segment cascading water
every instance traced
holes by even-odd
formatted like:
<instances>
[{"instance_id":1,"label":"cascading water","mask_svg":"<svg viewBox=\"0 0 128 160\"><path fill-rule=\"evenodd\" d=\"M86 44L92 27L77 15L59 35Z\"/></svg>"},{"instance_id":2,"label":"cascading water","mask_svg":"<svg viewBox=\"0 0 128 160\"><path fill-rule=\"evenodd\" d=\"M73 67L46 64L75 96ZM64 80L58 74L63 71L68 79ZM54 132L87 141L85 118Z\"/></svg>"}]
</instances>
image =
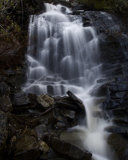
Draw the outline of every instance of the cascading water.
<instances>
[{"instance_id":1,"label":"cascading water","mask_svg":"<svg viewBox=\"0 0 128 160\"><path fill-rule=\"evenodd\" d=\"M93 27L83 27L82 20L79 16L71 15L71 10L63 6L59 5L45 4L46 8L46 12L42 14L38 15L33 15L30 17L29 32L29 40L28 53L27 58L29 65L27 76L27 82L24 88L24 91L32 93L41 94L61 95L65 95L67 90L70 90L83 100L83 102L85 105L85 109L87 114L86 119L86 125L77 126L71 130L79 130L84 135L84 139L82 139L82 143L83 147L87 149L93 153L93 158L96 160L107 160L111 158L108 155L108 147L106 141L107 135L104 130L105 126L107 126L106 122L102 118L98 118L92 115L96 112L100 111L98 102L102 98L96 97L92 97L90 94L93 89L97 86L97 80L102 78L101 69L102 65L100 63L98 43L98 37ZM80 136L80 134L77 135Z\"/></svg>"}]
</instances>

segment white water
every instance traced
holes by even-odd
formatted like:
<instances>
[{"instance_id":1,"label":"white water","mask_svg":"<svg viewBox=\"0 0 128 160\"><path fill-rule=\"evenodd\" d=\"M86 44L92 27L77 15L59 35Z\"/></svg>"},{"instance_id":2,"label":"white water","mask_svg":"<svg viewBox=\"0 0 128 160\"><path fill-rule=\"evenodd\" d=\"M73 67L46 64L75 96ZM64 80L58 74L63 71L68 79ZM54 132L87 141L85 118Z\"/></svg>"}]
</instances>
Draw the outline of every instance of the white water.
<instances>
[{"instance_id":1,"label":"white water","mask_svg":"<svg viewBox=\"0 0 128 160\"><path fill-rule=\"evenodd\" d=\"M80 98L82 99L85 105L85 109L87 114L86 121L85 119L87 125L77 126L71 129L72 131L79 130L78 136L81 141L83 147L93 153L93 160L106 160L110 159L107 143L106 144L107 135L104 130L107 125L105 121L101 118L95 117L93 113L101 112L99 108L100 102L100 97L92 97L90 94L94 89L97 85L97 80L102 78L101 69L102 65L100 63L99 51L98 42L98 37L93 27L83 27L82 21L79 16L71 15L71 10L60 5L45 4L46 8L46 12L42 14L38 15L34 15L30 17L29 32L29 42L27 59L29 65L27 78L27 82L24 88L24 91L39 94L46 94L46 93L54 95L65 95L66 91L70 90Z\"/></svg>"}]
</instances>

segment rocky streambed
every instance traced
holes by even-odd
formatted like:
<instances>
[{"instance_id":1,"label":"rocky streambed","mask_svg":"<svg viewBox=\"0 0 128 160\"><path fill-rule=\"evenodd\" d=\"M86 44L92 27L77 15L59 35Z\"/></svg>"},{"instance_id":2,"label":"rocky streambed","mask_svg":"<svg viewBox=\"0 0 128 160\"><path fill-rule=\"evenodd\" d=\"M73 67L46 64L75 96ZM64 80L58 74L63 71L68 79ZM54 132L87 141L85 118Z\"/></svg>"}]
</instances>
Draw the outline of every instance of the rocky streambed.
<instances>
[{"instance_id":1,"label":"rocky streambed","mask_svg":"<svg viewBox=\"0 0 128 160\"><path fill-rule=\"evenodd\" d=\"M66 96L62 97L52 97L48 95L42 95L26 94L18 89L16 90L12 89L12 87L9 82L11 78L8 74L5 78L9 79L5 83L3 80L0 84L0 155L2 160L9 159L23 160L33 159L60 160L74 159L79 160L85 159L90 160L91 158L91 153L67 142L63 140L61 135L68 131L70 134L69 128L76 126L80 121L82 117L86 116L83 104L73 93L69 91ZM121 77L112 81L102 86L98 93L101 94L101 91L107 95L105 100L102 106L103 114L104 118L109 121L113 121L113 125L105 129L111 134L108 138L108 143L115 152L119 160L127 160L128 133L127 122L127 87L127 80ZM14 85L17 81L15 73L15 78L12 76L15 80ZM94 116L101 116L99 113Z\"/></svg>"},{"instance_id":2,"label":"rocky streambed","mask_svg":"<svg viewBox=\"0 0 128 160\"><path fill-rule=\"evenodd\" d=\"M0 120L1 118L0 127L0 143L1 159L18 159L16 160L23 159L33 159L31 160L38 159L64 159L63 156L67 159L91 159L91 153L86 151L82 150L76 146L70 144L61 140L60 135L69 128L70 128L78 124L80 117L85 115L83 103L72 93L68 92L69 96L61 97L51 97L47 95L38 95L30 94L26 95L23 91L12 94L9 86L4 82L0 82L0 92L1 96L0 101L1 102L0 107L1 111L0 112Z\"/></svg>"}]
</instances>

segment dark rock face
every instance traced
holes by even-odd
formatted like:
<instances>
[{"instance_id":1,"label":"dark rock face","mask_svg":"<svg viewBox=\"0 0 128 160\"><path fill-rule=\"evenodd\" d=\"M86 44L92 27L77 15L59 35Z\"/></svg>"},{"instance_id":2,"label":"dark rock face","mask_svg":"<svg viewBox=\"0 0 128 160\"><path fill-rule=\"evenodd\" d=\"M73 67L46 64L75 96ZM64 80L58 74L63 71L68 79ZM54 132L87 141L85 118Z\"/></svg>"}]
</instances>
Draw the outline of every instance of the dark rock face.
<instances>
[{"instance_id":1,"label":"dark rock face","mask_svg":"<svg viewBox=\"0 0 128 160\"><path fill-rule=\"evenodd\" d=\"M60 140L57 138L55 138L51 136L45 136L44 139L52 148L53 150L59 154L61 154L61 155L70 159L77 160L82 160L86 159L87 160L91 160L91 156L92 157L91 153L87 152L88 151L83 151L77 147L75 146Z\"/></svg>"},{"instance_id":2,"label":"dark rock face","mask_svg":"<svg viewBox=\"0 0 128 160\"><path fill-rule=\"evenodd\" d=\"M39 159L37 158L41 155L40 154L39 146L36 140L36 136L35 138L33 134L32 136L30 132L29 134L21 135L22 136L18 138L15 143L15 148L14 159L17 160L22 160L22 159L26 160L30 159L28 160L34 160Z\"/></svg>"},{"instance_id":3,"label":"dark rock face","mask_svg":"<svg viewBox=\"0 0 128 160\"><path fill-rule=\"evenodd\" d=\"M24 92L21 92L17 93L14 95L13 104L15 106L25 106L30 104L30 102L28 97Z\"/></svg>"},{"instance_id":4,"label":"dark rock face","mask_svg":"<svg viewBox=\"0 0 128 160\"><path fill-rule=\"evenodd\" d=\"M10 91L10 89L8 85L4 82L1 82L0 85L0 96L7 95L9 95Z\"/></svg>"},{"instance_id":5,"label":"dark rock face","mask_svg":"<svg viewBox=\"0 0 128 160\"><path fill-rule=\"evenodd\" d=\"M109 127L109 131L116 133L126 134L124 135L128 136L127 127L128 122L127 117L128 111L127 102L128 104L127 91L127 86L128 84L126 79L120 78L122 79L118 78L120 79L115 80L115 82L109 84L108 87L107 98L103 105L103 109L105 113L107 118L111 118L116 125L116 126L110 129Z\"/></svg>"},{"instance_id":6,"label":"dark rock face","mask_svg":"<svg viewBox=\"0 0 128 160\"><path fill-rule=\"evenodd\" d=\"M128 141L121 136L117 134L111 134L108 139L108 143L113 147L119 159L120 160L127 160L128 158Z\"/></svg>"},{"instance_id":7,"label":"dark rock face","mask_svg":"<svg viewBox=\"0 0 128 160\"><path fill-rule=\"evenodd\" d=\"M7 145L8 131L8 120L7 122L8 119L6 114L0 111L0 159L4 160L6 156L5 151L6 153Z\"/></svg>"},{"instance_id":8,"label":"dark rock face","mask_svg":"<svg viewBox=\"0 0 128 160\"><path fill-rule=\"evenodd\" d=\"M25 60L25 56L24 58L26 46L24 45L25 46L20 45L22 46L15 46L14 44L10 44L12 45L11 48L8 49L2 52L1 50L0 55L0 67L1 69L16 68L18 66L22 66L22 65ZM4 44L7 45L9 44Z\"/></svg>"},{"instance_id":9,"label":"dark rock face","mask_svg":"<svg viewBox=\"0 0 128 160\"><path fill-rule=\"evenodd\" d=\"M12 105L9 97L7 96L3 96L1 97L0 98L0 107L1 111L8 112L12 110Z\"/></svg>"},{"instance_id":10,"label":"dark rock face","mask_svg":"<svg viewBox=\"0 0 128 160\"><path fill-rule=\"evenodd\" d=\"M1 112L0 113L0 128L1 126L0 131L1 135L0 133L1 136L0 141L0 150L2 146L5 145L7 138L7 133L8 135L7 128L7 117L5 113Z\"/></svg>"},{"instance_id":11,"label":"dark rock face","mask_svg":"<svg viewBox=\"0 0 128 160\"><path fill-rule=\"evenodd\" d=\"M64 96L66 97L55 97L55 105L56 103L57 107L62 108L62 107L66 108L70 110L73 110L79 112L84 115L87 114L85 112L85 108L81 100L76 97L72 92L68 91L68 93L67 91L68 97Z\"/></svg>"},{"instance_id":12,"label":"dark rock face","mask_svg":"<svg viewBox=\"0 0 128 160\"><path fill-rule=\"evenodd\" d=\"M101 52L100 53L100 60L103 65L102 70L103 68L103 74L108 77L113 77L114 75L116 76L122 74L123 68L124 63L127 61L128 50L127 47L128 39L127 32L120 19L113 15L106 12L96 11L87 11L83 14L83 18L84 24L85 26L89 26L91 25L95 27L98 35L99 37L99 47Z\"/></svg>"},{"instance_id":13,"label":"dark rock face","mask_svg":"<svg viewBox=\"0 0 128 160\"><path fill-rule=\"evenodd\" d=\"M10 88L9 87L6 83L2 82L0 84L0 110L4 112L8 112L12 110L12 104L9 96L10 92Z\"/></svg>"}]
</instances>

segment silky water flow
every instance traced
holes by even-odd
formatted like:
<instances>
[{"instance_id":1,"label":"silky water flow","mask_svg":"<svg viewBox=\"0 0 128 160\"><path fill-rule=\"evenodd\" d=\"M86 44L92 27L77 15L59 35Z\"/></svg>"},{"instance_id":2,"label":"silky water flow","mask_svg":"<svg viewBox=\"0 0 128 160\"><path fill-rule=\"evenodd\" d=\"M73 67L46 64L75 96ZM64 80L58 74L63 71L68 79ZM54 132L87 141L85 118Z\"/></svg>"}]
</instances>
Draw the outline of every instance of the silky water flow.
<instances>
[{"instance_id":1,"label":"silky water flow","mask_svg":"<svg viewBox=\"0 0 128 160\"><path fill-rule=\"evenodd\" d=\"M95 97L90 94L98 85L97 80L102 78L101 67L103 66L100 62L98 42L98 37L94 28L90 26L88 27L83 27L82 20L80 16L72 15L72 11L68 8L61 5L55 5L46 3L45 5L46 9L45 13L38 15L33 15L30 17L29 32L29 41L27 58L28 64L27 78L27 82L24 87L24 91L28 93L41 94L61 95L65 95L68 90L72 91L75 94L82 100L85 106L86 113L86 117L80 125L70 129L67 133L62 134L61 138L70 142L80 147L89 151L93 154L92 159L97 160L112 160L111 156L107 142L107 134L103 129L108 126L107 122L104 119L94 116L95 113L100 112L100 103L103 97Z\"/></svg>"}]
</instances>

